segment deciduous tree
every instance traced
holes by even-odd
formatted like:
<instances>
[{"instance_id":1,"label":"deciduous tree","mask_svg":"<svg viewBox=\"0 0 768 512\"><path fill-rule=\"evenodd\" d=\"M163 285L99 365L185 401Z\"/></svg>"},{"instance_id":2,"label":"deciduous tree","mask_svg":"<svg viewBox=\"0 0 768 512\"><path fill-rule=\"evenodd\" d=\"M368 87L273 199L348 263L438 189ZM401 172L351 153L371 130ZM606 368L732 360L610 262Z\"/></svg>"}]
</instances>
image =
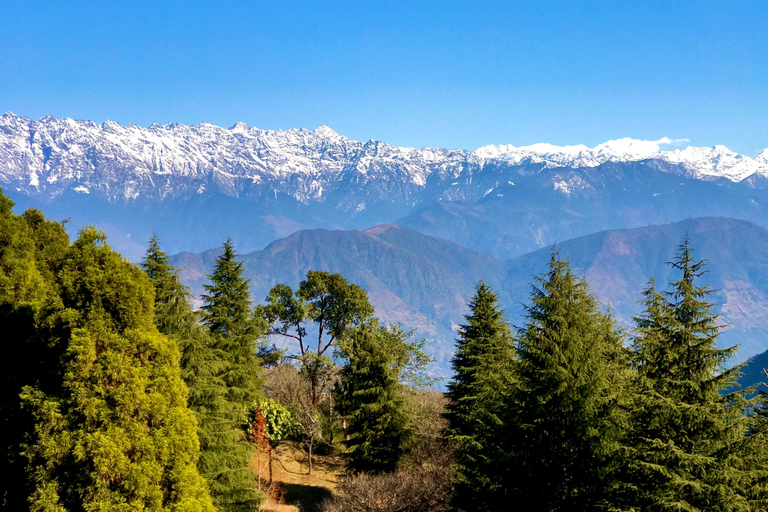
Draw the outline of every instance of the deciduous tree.
<instances>
[{"instance_id":1,"label":"deciduous tree","mask_svg":"<svg viewBox=\"0 0 768 512\"><path fill-rule=\"evenodd\" d=\"M265 319L269 326L268 334L289 337L297 342L300 354L299 362L310 383L311 401L314 407L318 407L331 381L334 366L328 352L334 345L345 338L351 330L367 321L373 313L373 308L369 303L366 291L356 285L348 283L340 274L332 274L322 271L309 271L296 292L286 285L279 284L270 290L265 305L257 307L257 313ZM312 334L316 335L316 343L310 340Z\"/></svg>"}]
</instances>

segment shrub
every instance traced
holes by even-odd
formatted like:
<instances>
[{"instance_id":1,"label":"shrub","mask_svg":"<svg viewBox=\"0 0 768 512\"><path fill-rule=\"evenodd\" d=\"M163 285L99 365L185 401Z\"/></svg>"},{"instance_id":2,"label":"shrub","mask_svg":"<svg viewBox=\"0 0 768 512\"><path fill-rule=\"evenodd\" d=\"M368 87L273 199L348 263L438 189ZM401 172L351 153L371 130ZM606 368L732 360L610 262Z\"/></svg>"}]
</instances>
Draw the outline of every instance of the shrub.
<instances>
[{"instance_id":1,"label":"shrub","mask_svg":"<svg viewBox=\"0 0 768 512\"><path fill-rule=\"evenodd\" d=\"M321 512L449 512L453 491L454 473L452 461L453 457L453 450L446 447L433 460L418 467L392 473L377 475L362 474L346 479L339 484L340 495L326 502Z\"/></svg>"}]
</instances>

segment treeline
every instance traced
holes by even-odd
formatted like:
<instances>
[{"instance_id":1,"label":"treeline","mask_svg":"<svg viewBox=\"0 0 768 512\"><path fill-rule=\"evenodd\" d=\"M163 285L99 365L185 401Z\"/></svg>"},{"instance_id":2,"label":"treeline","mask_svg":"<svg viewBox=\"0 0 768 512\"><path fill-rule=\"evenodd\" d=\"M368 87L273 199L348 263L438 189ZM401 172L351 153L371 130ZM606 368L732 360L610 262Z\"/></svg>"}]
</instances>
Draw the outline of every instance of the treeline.
<instances>
[{"instance_id":1,"label":"treeline","mask_svg":"<svg viewBox=\"0 0 768 512\"><path fill-rule=\"evenodd\" d=\"M768 506L768 450L763 397L735 387L738 368L724 368L734 349L718 349L715 342L720 329L707 288L699 285L704 263L695 260L686 239L672 262L680 278L659 292L652 280L641 298L644 309L631 333L622 330L554 250L547 272L534 282L523 327L509 326L491 288L481 282L470 302L465 324L460 327L447 394L431 391L423 342L404 329L379 322L364 290L336 274L311 270L295 290L279 283L260 305L254 305L232 242L227 240L209 276L199 312L190 307L190 294L154 236L139 267L108 248L103 232L87 227L71 243L62 225L33 210L14 215L12 202L0 193L0 327L7 355L0 360L0 503L3 509L42 511L133 511L148 510L250 512L258 509L272 483L273 448L288 438L304 447L309 474L318 453L341 452L347 467L336 497L316 506L326 512L555 511L765 510ZM267 341L285 338L297 350L283 351ZM267 459L256 473L253 462Z\"/></svg>"},{"instance_id":2,"label":"treeline","mask_svg":"<svg viewBox=\"0 0 768 512\"><path fill-rule=\"evenodd\" d=\"M689 239L685 239L671 263L678 277L660 292L652 279L640 298L643 309L630 333L621 330L610 313L601 310L587 283L573 275L568 263L554 249L547 272L533 282L523 325L515 329L506 322L493 290L481 282L470 302L465 324L460 326L444 412L447 423L436 441L442 450L430 454L415 472L412 468L381 475L360 475L341 484L342 495L326 505L325 512L474 511L759 511L768 509L768 452L765 396L737 386L740 366L725 367L735 348L719 349L715 340L723 327L712 310L711 290L699 283L705 263L694 258Z\"/></svg>"},{"instance_id":3,"label":"treeline","mask_svg":"<svg viewBox=\"0 0 768 512\"><path fill-rule=\"evenodd\" d=\"M269 453L278 442L287 438L298 440L307 452L310 473L315 451L343 448L349 473L393 471L409 446L415 446L413 424L424 396L406 392L406 383L422 386L429 383L423 368L432 360L423 353L424 341L411 341L411 332L379 323L365 291L336 274L311 271L296 290L277 284L261 306L255 307L232 243L228 239L211 272L200 311L192 310L189 293L154 236L140 266L131 264L108 246L103 232L89 226L71 243L62 224L46 219L37 209L14 215L12 202L0 192L0 330L6 351L0 370L0 503L3 509L43 511L127 511L150 510L251 512L265 500L272 474L262 476L254 473L254 453ZM269 335L294 339L300 352L291 354L266 345ZM439 424L439 408L432 408L432 418ZM425 392L428 402L439 395Z\"/></svg>"},{"instance_id":4,"label":"treeline","mask_svg":"<svg viewBox=\"0 0 768 512\"><path fill-rule=\"evenodd\" d=\"M471 303L471 312L460 332L449 391L447 439L457 443L455 508L462 511L498 511L502 510L563 511L603 510L610 511L755 511L768 509L768 446L766 442L765 407L761 397L749 398L751 390L740 390L736 383L740 368L724 368L735 348L718 349L715 341L722 326L712 312L711 290L697 283L704 272L704 262L695 260L688 239L681 244L672 264L679 276L666 291L658 291L652 279L642 295L643 312L636 318L632 336L618 328L610 314L600 310L586 283L572 275L569 265L554 250L548 272L537 279L528 302L525 325L515 331L505 323L493 292L481 283Z\"/></svg>"}]
</instances>

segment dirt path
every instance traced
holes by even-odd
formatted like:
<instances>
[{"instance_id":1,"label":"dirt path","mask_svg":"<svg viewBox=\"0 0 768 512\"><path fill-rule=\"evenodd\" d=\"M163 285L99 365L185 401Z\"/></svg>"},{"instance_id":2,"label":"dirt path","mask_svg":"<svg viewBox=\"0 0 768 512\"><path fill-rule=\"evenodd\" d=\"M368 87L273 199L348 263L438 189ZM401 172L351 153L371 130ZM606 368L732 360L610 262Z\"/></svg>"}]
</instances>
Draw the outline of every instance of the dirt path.
<instances>
[{"instance_id":1,"label":"dirt path","mask_svg":"<svg viewBox=\"0 0 768 512\"><path fill-rule=\"evenodd\" d=\"M296 442L282 442L275 451L276 460L273 461L273 482L272 497L259 509L264 512L319 512L321 503L326 499L331 497L335 491L338 477L341 473L344 465L342 459L338 455L322 456L313 457L313 466L312 475L308 475L307 457L305 453ZM256 462L262 476L267 477L266 462L257 458Z\"/></svg>"}]
</instances>

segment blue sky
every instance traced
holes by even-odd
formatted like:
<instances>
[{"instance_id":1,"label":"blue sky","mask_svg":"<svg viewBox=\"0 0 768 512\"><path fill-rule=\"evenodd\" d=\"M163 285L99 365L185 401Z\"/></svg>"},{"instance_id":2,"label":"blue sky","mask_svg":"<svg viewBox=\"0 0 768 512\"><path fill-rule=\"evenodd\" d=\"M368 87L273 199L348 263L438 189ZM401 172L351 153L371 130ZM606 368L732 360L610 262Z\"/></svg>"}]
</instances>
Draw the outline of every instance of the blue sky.
<instances>
[{"instance_id":1,"label":"blue sky","mask_svg":"<svg viewBox=\"0 0 768 512\"><path fill-rule=\"evenodd\" d=\"M538 1L516 2L400 1L380 2L218 1L44 2L3 0L0 19L0 110L36 118L44 115L147 125L155 122L212 123L229 127L239 120L267 130L326 125L356 140L378 139L397 145L474 149L486 143L524 145L539 142L594 145L617 137L689 139L693 145L723 145L752 156L768 146L768 1Z\"/></svg>"}]
</instances>

